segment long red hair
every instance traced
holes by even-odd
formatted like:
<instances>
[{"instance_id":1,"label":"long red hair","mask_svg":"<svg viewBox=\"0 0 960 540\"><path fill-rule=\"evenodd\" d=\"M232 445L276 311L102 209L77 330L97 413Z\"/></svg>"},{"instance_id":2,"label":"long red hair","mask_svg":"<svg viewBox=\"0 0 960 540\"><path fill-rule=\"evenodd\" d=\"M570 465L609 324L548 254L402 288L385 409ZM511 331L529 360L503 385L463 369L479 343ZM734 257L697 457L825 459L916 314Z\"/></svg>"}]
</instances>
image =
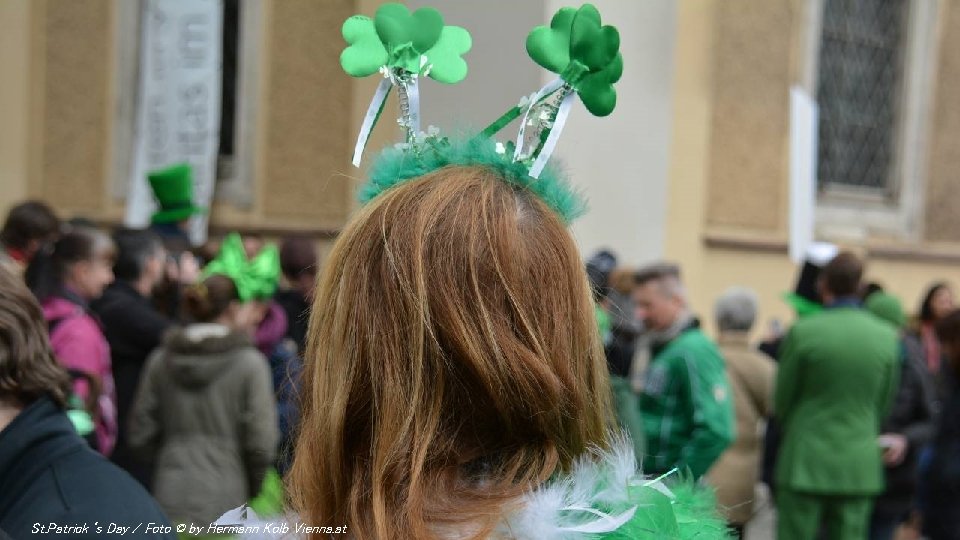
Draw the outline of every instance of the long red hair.
<instances>
[{"instance_id":1,"label":"long red hair","mask_svg":"<svg viewBox=\"0 0 960 540\"><path fill-rule=\"evenodd\" d=\"M611 419L607 373L586 276L575 243L558 217L536 196L497 177L494 171L479 167L448 167L395 187L367 205L352 219L336 242L318 283L305 358L302 422L288 484L292 505L306 525L347 525L355 538L437 538L450 529L481 539L492 532L505 504L570 464L591 446L605 447Z\"/></svg>"}]
</instances>

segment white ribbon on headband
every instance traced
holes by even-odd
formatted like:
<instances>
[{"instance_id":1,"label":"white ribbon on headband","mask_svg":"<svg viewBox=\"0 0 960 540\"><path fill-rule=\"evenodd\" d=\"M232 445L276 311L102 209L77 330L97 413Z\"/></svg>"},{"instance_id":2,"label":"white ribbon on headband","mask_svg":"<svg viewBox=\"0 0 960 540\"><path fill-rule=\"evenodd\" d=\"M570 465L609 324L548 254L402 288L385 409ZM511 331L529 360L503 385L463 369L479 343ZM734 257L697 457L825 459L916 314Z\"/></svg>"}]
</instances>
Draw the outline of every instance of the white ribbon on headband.
<instances>
[{"instance_id":1,"label":"white ribbon on headband","mask_svg":"<svg viewBox=\"0 0 960 540\"><path fill-rule=\"evenodd\" d=\"M406 129L407 137L407 142L411 142L412 136L420 131L420 113L419 74L405 72L399 72L383 66L380 70L384 78L379 84L369 105L360 130L354 150L352 163L355 167L359 167L362 155L373 128L380 116L390 91L392 87L397 87L400 98L401 112L401 117L398 121ZM426 56L420 55L420 73L428 74L431 67Z\"/></svg>"},{"instance_id":2,"label":"white ribbon on headband","mask_svg":"<svg viewBox=\"0 0 960 540\"><path fill-rule=\"evenodd\" d=\"M543 87L532 97L522 118L515 149L514 161L518 161L526 157L530 157L524 155L525 134L530 115L532 111L544 98L560 89L565 84L562 79L558 78Z\"/></svg>"},{"instance_id":3,"label":"white ribbon on headband","mask_svg":"<svg viewBox=\"0 0 960 540\"><path fill-rule=\"evenodd\" d=\"M515 150L514 161L526 158L533 157L535 161L531 164L528 173L531 178L538 178L555 150L560 135L569 116L571 108L576 96L574 91L562 78L557 78L540 89L532 98L522 119ZM531 112L544 98L558 91L562 92L555 118L539 119L551 123L548 127L549 134L536 156L529 156L524 153L533 151L524 147L526 130Z\"/></svg>"},{"instance_id":4,"label":"white ribbon on headband","mask_svg":"<svg viewBox=\"0 0 960 540\"><path fill-rule=\"evenodd\" d=\"M538 178L548 161L554 151L560 135L570 113L571 107L575 100L576 96L575 92L571 89L565 87L563 96L548 136L540 152L531 166L529 172L529 176L533 178Z\"/></svg>"},{"instance_id":5,"label":"white ribbon on headband","mask_svg":"<svg viewBox=\"0 0 960 540\"><path fill-rule=\"evenodd\" d=\"M381 82L380 82L368 108L362 124L354 150L352 163L355 167L359 167L362 154L367 143L371 132L375 124L381 113L386 100L393 85L392 77L386 76Z\"/></svg>"}]
</instances>

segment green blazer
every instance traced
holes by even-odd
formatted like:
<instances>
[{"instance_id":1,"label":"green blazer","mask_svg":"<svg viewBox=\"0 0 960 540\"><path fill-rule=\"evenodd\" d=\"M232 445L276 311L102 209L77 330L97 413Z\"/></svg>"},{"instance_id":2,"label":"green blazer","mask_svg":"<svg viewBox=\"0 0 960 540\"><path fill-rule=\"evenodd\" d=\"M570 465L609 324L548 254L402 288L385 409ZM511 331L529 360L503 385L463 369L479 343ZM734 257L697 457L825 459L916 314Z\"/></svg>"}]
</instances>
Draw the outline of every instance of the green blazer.
<instances>
[{"instance_id":1,"label":"green blazer","mask_svg":"<svg viewBox=\"0 0 960 540\"><path fill-rule=\"evenodd\" d=\"M783 427L783 437L776 472L777 486L802 492L846 495L872 495L882 491L884 483L880 449L877 442L879 428L898 386L898 336L893 328L867 312L854 307L837 307L802 319L791 329L783 344L775 391L775 413Z\"/></svg>"}]
</instances>

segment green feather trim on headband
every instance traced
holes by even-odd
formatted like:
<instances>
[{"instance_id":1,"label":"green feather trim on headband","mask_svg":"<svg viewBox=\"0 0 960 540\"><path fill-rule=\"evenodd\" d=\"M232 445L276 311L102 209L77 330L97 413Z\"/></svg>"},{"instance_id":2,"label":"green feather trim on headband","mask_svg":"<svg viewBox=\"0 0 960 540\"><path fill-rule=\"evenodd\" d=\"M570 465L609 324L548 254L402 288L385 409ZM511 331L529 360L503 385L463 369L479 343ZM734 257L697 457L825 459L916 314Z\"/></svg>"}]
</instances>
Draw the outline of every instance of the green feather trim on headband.
<instances>
[{"instance_id":1,"label":"green feather trim on headband","mask_svg":"<svg viewBox=\"0 0 960 540\"><path fill-rule=\"evenodd\" d=\"M478 137L455 140L430 135L418 138L414 144L400 144L382 151L377 157L371 168L368 181L361 187L359 198L362 203L368 202L394 186L448 166L479 166L491 169L504 180L522 188L529 189L548 205L567 225L587 211L584 198L574 189L556 166L548 165L537 180L528 175L529 163L513 161L513 142L501 146L493 140Z\"/></svg>"}]
</instances>

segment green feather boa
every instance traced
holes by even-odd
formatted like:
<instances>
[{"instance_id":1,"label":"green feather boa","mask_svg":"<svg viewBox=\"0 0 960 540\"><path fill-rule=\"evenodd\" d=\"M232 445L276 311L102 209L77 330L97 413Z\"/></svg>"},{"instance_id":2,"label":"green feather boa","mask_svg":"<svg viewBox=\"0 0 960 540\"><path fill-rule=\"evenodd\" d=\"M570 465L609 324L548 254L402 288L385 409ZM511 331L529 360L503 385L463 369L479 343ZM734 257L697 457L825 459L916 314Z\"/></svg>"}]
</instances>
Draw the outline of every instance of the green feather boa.
<instances>
[{"instance_id":1,"label":"green feather boa","mask_svg":"<svg viewBox=\"0 0 960 540\"><path fill-rule=\"evenodd\" d=\"M371 167L368 181L360 188L359 199L364 204L395 186L448 166L479 166L489 168L506 181L533 192L561 217L564 222L568 224L586 212L586 203L581 194L572 188L566 178L556 166L548 165L537 180L528 176L529 163L512 161L513 152L512 143L499 147L495 141L479 137L467 137L456 139L427 136L412 144L400 144L386 149L378 155Z\"/></svg>"}]
</instances>

